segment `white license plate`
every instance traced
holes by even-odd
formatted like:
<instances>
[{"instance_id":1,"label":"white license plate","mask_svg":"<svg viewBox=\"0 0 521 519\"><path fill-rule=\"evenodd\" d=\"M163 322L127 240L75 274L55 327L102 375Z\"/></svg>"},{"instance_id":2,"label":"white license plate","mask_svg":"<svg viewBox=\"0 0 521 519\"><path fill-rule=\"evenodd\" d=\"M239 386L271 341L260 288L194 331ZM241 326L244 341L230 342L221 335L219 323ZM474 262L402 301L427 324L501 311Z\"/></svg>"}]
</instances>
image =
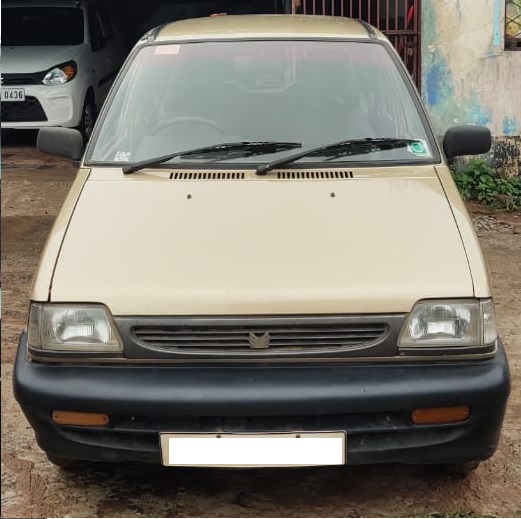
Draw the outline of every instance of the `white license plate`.
<instances>
[{"instance_id":1,"label":"white license plate","mask_svg":"<svg viewBox=\"0 0 521 519\"><path fill-rule=\"evenodd\" d=\"M176 433L160 435L163 464L169 466L235 467L286 467L332 465L342 465L346 463L346 436L344 432L333 432L331 433L293 433L253 434L184 434Z\"/></svg>"},{"instance_id":2,"label":"white license plate","mask_svg":"<svg viewBox=\"0 0 521 519\"><path fill-rule=\"evenodd\" d=\"M24 88L1 88L1 101L9 101L14 102L12 101L20 102L25 101L25 92Z\"/></svg>"}]
</instances>

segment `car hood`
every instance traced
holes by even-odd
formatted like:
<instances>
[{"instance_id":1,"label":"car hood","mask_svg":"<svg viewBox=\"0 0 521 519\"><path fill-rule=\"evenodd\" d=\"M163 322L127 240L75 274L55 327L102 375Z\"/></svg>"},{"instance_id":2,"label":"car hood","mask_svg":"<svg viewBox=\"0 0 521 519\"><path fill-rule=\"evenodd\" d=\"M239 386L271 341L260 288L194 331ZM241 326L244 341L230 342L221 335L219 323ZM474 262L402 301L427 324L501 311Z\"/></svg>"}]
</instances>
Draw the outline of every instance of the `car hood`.
<instances>
[{"instance_id":1,"label":"car hood","mask_svg":"<svg viewBox=\"0 0 521 519\"><path fill-rule=\"evenodd\" d=\"M292 314L408 312L417 300L425 298L473 297L473 285L465 252L452 212L433 167L417 167L405 174L396 168L374 172L353 169L353 178L342 180L280 180L246 175L245 180L172 180L163 172L138 173L124 178L120 169L91 174L79 199L63 242L52 282L51 301L102 302L116 315L143 315Z\"/></svg>"},{"instance_id":2,"label":"car hood","mask_svg":"<svg viewBox=\"0 0 521 519\"><path fill-rule=\"evenodd\" d=\"M2 74L19 73L29 73L45 71L55 66L73 59L77 56L81 49L82 45L75 46L2 46Z\"/></svg>"}]
</instances>

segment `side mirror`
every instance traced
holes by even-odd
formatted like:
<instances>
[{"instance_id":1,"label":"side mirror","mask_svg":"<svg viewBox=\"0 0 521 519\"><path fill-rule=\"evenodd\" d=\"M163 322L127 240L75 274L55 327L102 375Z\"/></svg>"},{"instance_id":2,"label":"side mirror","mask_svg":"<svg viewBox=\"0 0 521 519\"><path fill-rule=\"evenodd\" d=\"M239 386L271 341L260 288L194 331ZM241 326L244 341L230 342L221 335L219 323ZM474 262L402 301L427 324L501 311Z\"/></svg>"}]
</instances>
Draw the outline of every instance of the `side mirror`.
<instances>
[{"instance_id":1,"label":"side mirror","mask_svg":"<svg viewBox=\"0 0 521 519\"><path fill-rule=\"evenodd\" d=\"M74 161L78 161L82 158L84 150L84 142L81 133L77 130L71 128L53 127L39 129L37 139L37 149L42 152L72 159Z\"/></svg>"},{"instance_id":2,"label":"side mirror","mask_svg":"<svg viewBox=\"0 0 521 519\"><path fill-rule=\"evenodd\" d=\"M482 126L460 125L449 128L445 134L443 141L443 148L448 160L452 160L454 157L464 155L474 155L487 153L491 148L492 142L490 130L486 127Z\"/></svg>"}]
</instances>

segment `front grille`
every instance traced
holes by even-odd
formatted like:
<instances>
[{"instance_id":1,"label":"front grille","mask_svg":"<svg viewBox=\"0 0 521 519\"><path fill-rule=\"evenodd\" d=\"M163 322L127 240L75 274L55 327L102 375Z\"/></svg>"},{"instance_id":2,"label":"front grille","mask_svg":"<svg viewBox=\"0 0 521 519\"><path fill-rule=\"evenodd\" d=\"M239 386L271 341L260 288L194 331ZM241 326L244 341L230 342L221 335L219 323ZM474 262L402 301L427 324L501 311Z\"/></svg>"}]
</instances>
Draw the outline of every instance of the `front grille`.
<instances>
[{"instance_id":1,"label":"front grille","mask_svg":"<svg viewBox=\"0 0 521 519\"><path fill-rule=\"evenodd\" d=\"M120 317L116 318L125 346L125 357L130 358L177 358L181 360L227 359L246 360L277 358L290 359L388 356L396 354L396 341L404 316L394 315L368 316L337 315L311 316L282 316L266 317L262 316L198 317Z\"/></svg>"},{"instance_id":2,"label":"front grille","mask_svg":"<svg viewBox=\"0 0 521 519\"><path fill-rule=\"evenodd\" d=\"M43 109L39 101L34 96L26 96L25 101L19 102L11 102L7 101L1 103L1 120L4 122L33 122L47 121L47 118Z\"/></svg>"},{"instance_id":3,"label":"front grille","mask_svg":"<svg viewBox=\"0 0 521 519\"><path fill-rule=\"evenodd\" d=\"M172 327L174 326L149 327L143 326L134 328L134 333L138 341L153 347L182 349L186 351L208 349L226 351L239 348L248 350L273 349L282 349L286 350L308 348L344 348L348 346L363 346L378 340L386 331L386 325L381 323L367 325L355 324L346 324L334 326L305 325L258 327L247 327L233 326L216 328L208 327L195 328L188 326Z\"/></svg>"},{"instance_id":4,"label":"front grille","mask_svg":"<svg viewBox=\"0 0 521 519\"><path fill-rule=\"evenodd\" d=\"M2 86L10 86L42 84L42 81L46 73L44 70L43 72L27 73L16 73L2 74Z\"/></svg>"},{"instance_id":5,"label":"front grille","mask_svg":"<svg viewBox=\"0 0 521 519\"><path fill-rule=\"evenodd\" d=\"M125 358L201 364L207 362L300 362L332 361L392 357L397 354L397 341L405 316L401 314L328 314L318 315L307 315L251 316L117 316L115 320L123 341Z\"/></svg>"}]
</instances>

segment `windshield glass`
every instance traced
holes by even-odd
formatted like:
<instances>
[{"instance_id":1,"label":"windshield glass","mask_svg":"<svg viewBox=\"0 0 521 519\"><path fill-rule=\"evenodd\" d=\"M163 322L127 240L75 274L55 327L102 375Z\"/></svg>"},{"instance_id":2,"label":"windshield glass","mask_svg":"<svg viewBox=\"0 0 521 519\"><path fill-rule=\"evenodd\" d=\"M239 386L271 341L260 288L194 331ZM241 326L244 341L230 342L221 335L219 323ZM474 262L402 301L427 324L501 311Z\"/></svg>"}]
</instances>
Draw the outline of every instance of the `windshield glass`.
<instances>
[{"instance_id":1,"label":"windshield glass","mask_svg":"<svg viewBox=\"0 0 521 519\"><path fill-rule=\"evenodd\" d=\"M2 9L2 46L71 46L81 44L84 40L83 12L77 8L45 7L11 7Z\"/></svg>"},{"instance_id":2,"label":"windshield glass","mask_svg":"<svg viewBox=\"0 0 521 519\"><path fill-rule=\"evenodd\" d=\"M145 47L138 52L114 95L98 136L89 147L87 162L115 163L137 162L180 151L223 143L243 141L288 141L302 143L303 150L347 139L380 138L407 138L419 141L405 147L372 151L364 154L332 158L331 161L393 161L406 162L431 159L434 152L415 104L387 49L379 44L339 41L251 41L217 42L156 45ZM292 150L280 150L270 155L219 157L219 163L259 163L289 155ZM169 163L216 162L215 157L175 157ZM317 162L317 156L302 158L301 162Z\"/></svg>"}]
</instances>

